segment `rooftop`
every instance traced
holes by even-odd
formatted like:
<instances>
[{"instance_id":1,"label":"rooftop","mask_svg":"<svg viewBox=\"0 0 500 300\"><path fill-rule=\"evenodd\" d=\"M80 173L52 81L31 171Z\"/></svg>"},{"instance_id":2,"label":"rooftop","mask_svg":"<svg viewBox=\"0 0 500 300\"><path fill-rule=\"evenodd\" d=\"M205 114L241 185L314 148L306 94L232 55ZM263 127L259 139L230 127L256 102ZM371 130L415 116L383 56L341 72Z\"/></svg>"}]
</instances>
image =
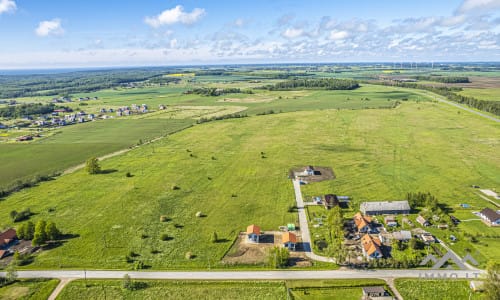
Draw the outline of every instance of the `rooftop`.
<instances>
[{"instance_id":1,"label":"rooftop","mask_svg":"<svg viewBox=\"0 0 500 300\"><path fill-rule=\"evenodd\" d=\"M489 208L482 209L480 213L493 222L499 219L500 219L500 214L499 214L495 211Z\"/></svg>"},{"instance_id":2,"label":"rooftop","mask_svg":"<svg viewBox=\"0 0 500 300\"><path fill-rule=\"evenodd\" d=\"M252 224L247 227L247 229L246 233L249 234L253 234L251 233L259 235L261 234L261 230L259 226Z\"/></svg>"},{"instance_id":3,"label":"rooftop","mask_svg":"<svg viewBox=\"0 0 500 300\"><path fill-rule=\"evenodd\" d=\"M396 210L394 211L403 210L410 210L410 207L408 201L404 200L402 201L391 201L369 202L365 202L361 203L360 208L363 211L383 211Z\"/></svg>"}]
</instances>

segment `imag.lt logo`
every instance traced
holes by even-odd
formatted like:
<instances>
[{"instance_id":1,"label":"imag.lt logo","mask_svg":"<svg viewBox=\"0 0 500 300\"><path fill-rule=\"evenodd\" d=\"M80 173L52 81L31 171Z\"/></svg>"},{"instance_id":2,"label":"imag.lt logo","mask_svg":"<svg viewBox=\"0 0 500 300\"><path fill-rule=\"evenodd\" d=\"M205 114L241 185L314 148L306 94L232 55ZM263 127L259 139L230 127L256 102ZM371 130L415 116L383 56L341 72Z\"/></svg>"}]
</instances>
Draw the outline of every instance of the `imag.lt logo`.
<instances>
[{"instance_id":1,"label":"imag.lt logo","mask_svg":"<svg viewBox=\"0 0 500 300\"><path fill-rule=\"evenodd\" d=\"M470 262L474 265L478 265L478 262L469 254L468 254L461 260L455 255L450 251L448 251L445 255L438 260L435 256L431 254L427 255L424 259L420 264L422 266L427 265L430 261L434 263L434 264L431 269L439 269L444 265L450 260L451 260L462 270L466 270L467 268L464 263ZM448 265L448 269L452 269L452 265Z\"/></svg>"}]
</instances>

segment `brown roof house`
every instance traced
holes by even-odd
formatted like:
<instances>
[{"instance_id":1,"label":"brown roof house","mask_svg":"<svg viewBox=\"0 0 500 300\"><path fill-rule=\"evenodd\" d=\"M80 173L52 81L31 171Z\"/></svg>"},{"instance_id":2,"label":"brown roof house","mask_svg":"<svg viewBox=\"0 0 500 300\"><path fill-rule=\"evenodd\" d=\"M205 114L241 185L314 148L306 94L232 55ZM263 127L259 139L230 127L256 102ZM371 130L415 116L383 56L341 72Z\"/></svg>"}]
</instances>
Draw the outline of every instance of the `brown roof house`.
<instances>
[{"instance_id":1,"label":"brown roof house","mask_svg":"<svg viewBox=\"0 0 500 300\"><path fill-rule=\"evenodd\" d=\"M369 234L365 234L361 239L362 249L364 255L369 259L375 259L382 258L383 256L381 249L381 242L378 238L370 236Z\"/></svg>"},{"instance_id":2,"label":"brown roof house","mask_svg":"<svg viewBox=\"0 0 500 300\"><path fill-rule=\"evenodd\" d=\"M290 250L295 251L297 242L297 238L295 234L291 232L284 232L282 236L282 241L283 247L287 248Z\"/></svg>"},{"instance_id":3,"label":"brown roof house","mask_svg":"<svg viewBox=\"0 0 500 300\"><path fill-rule=\"evenodd\" d=\"M16 240L17 240L17 234L15 229L11 228L1 233L0 234L0 249L2 249L6 248L10 244Z\"/></svg>"},{"instance_id":4,"label":"brown roof house","mask_svg":"<svg viewBox=\"0 0 500 300\"><path fill-rule=\"evenodd\" d=\"M384 219L385 224L389 227L394 227L398 225L398 224L394 216L386 216Z\"/></svg>"},{"instance_id":5,"label":"brown roof house","mask_svg":"<svg viewBox=\"0 0 500 300\"><path fill-rule=\"evenodd\" d=\"M499 214L495 211L489 208L484 208L486 209L481 210L479 214L483 221L484 222L490 226L500 226L500 214Z\"/></svg>"},{"instance_id":6,"label":"brown roof house","mask_svg":"<svg viewBox=\"0 0 500 300\"><path fill-rule=\"evenodd\" d=\"M417 222L423 226L426 227L430 225L429 221L424 218L423 216L419 215L416 219Z\"/></svg>"},{"instance_id":7,"label":"brown roof house","mask_svg":"<svg viewBox=\"0 0 500 300\"><path fill-rule=\"evenodd\" d=\"M363 216L359 211L353 218L354 221L356 226L357 230L362 233L371 232L372 230L371 226L372 218L368 216Z\"/></svg>"},{"instance_id":8,"label":"brown roof house","mask_svg":"<svg viewBox=\"0 0 500 300\"><path fill-rule=\"evenodd\" d=\"M259 226L255 225L252 224L247 227L247 231L246 232L249 243L250 242L258 243L261 234L261 230Z\"/></svg>"}]
</instances>

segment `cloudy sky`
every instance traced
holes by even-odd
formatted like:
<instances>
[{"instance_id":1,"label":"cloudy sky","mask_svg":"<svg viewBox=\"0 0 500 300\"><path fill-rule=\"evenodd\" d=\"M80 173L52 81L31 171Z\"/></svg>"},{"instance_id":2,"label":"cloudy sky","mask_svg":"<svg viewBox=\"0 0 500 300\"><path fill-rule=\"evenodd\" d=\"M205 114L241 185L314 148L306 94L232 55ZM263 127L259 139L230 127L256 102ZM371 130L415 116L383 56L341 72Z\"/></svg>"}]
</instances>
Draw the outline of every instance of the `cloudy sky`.
<instances>
[{"instance_id":1,"label":"cloudy sky","mask_svg":"<svg viewBox=\"0 0 500 300\"><path fill-rule=\"evenodd\" d=\"M92 0L80 1L58 0L0 0L0 69L25 68L92 67L239 63L319 62L480 61L500 61L500 0L420 0L416 1L386 0L334 0L283 1L279 0L226 1L116 0Z\"/></svg>"}]
</instances>

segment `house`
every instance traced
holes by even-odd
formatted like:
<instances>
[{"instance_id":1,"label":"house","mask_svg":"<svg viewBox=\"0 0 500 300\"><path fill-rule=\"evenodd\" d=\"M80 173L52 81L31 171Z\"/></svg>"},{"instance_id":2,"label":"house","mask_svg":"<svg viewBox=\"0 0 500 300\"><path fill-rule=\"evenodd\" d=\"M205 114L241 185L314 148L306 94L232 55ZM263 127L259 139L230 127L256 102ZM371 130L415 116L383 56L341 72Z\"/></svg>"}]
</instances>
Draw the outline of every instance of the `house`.
<instances>
[{"instance_id":1,"label":"house","mask_svg":"<svg viewBox=\"0 0 500 300\"><path fill-rule=\"evenodd\" d=\"M306 168L305 166L304 174L305 172L306 176L310 176L314 175L314 167L312 166L307 166Z\"/></svg>"},{"instance_id":2,"label":"house","mask_svg":"<svg viewBox=\"0 0 500 300\"><path fill-rule=\"evenodd\" d=\"M339 205L339 201L336 195L330 194L328 194L324 196L323 204L327 210Z\"/></svg>"},{"instance_id":3,"label":"house","mask_svg":"<svg viewBox=\"0 0 500 300\"><path fill-rule=\"evenodd\" d=\"M363 287L362 290L362 300L384 300L395 299L391 296L390 296L383 286L370 286L368 287Z\"/></svg>"},{"instance_id":4,"label":"house","mask_svg":"<svg viewBox=\"0 0 500 300\"><path fill-rule=\"evenodd\" d=\"M433 235L427 232L423 232L425 233L421 234L421 239L422 239L424 243L428 244L435 243L436 241L436 239L432 236Z\"/></svg>"},{"instance_id":5,"label":"house","mask_svg":"<svg viewBox=\"0 0 500 300\"><path fill-rule=\"evenodd\" d=\"M412 236L411 232L410 231L402 230L401 231L393 232L392 235L393 239L400 241L407 241L411 240Z\"/></svg>"},{"instance_id":6,"label":"house","mask_svg":"<svg viewBox=\"0 0 500 300\"><path fill-rule=\"evenodd\" d=\"M439 229L444 229L442 230L447 229L448 229L448 224L440 224L436 227Z\"/></svg>"},{"instance_id":7,"label":"house","mask_svg":"<svg viewBox=\"0 0 500 300\"><path fill-rule=\"evenodd\" d=\"M430 224L423 216L419 215L416 219L416 221L420 224L425 227L429 226Z\"/></svg>"},{"instance_id":8,"label":"house","mask_svg":"<svg viewBox=\"0 0 500 300\"><path fill-rule=\"evenodd\" d=\"M7 126L1 123L0 124L0 129L6 129L7 127Z\"/></svg>"},{"instance_id":9,"label":"house","mask_svg":"<svg viewBox=\"0 0 500 300\"><path fill-rule=\"evenodd\" d=\"M369 259L375 259L382 258L383 256L381 249L382 243L381 245L381 241L378 238L370 236L369 234L365 234L361 239L362 249L364 255Z\"/></svg>"},{"instance_id":10,"label":"house","mask_svg":"<svg viewBox=\"0 0 500 300\"><path fill-rule=\"evenodd\" d=\"M258 243L261 234L261 230L260 227L252 224L247 227L247 231L246 232L249 243L250 242Z\"/></svg>"},{"instance_id":11,"label":"house","mask_svg":"<svg viewBox=\"0 0 500 300\"><path fill-rule=\"evenodd\" d=\"M33 140L33 137L31 136L21 136L16 139L16 140L21 142L24 141L28 141Z\"/></svg>"},{"instance_id":12,"label":"house","mask_svg":"<svg viewBox=\"0 0 500 300\"><path fill-rule=\"evenodd\" d=\"M475 292L485 291L484 290L484 282L482 281L470 281L469 287Z\"/></svg>"},{"instance_id":13,"label":"house","mask_svg":"<svg viewBox=\"0 0 500 300\"><path fill-rule=\"evenodd\" d=\"M404 200L405 201L391 201L369 202L365 202L361 203L360 208L361 212L366 215L372 215L395 214L410 214L410 207L408 201Z\"/></svg>"},{"instance_id":14,"label":"house","mask_svg":"<svg viewBox=\"0 0 500 300\"><path fill-rule=\"evenodd\" d=\"M166 108L166 106L162 104L160 104L159 107L160 110L165 110Z\"/></svg>"},{"instance_id":15,"label":"house","mask_svg":"<svg viewBox=\"0 0 500 300\"><path fill-rule=\"evenodd\" d=\"M17 234L15 229L11 228L1 233L0 234L0 249L7 247L10 244L16 240L17 240Z\"/></svg>"},{"instance_id":16,"label":"house","mask_svg":"<svg viewBox=\"0 0 500 300\"><path fill-rule=\"evenodd\" d=\"M387 226L391 227L394 227L398 225L398 224L394 216L387 216L384 218L384 222Z\"/></svg>"},{"instance_id":17,"label":"house","mask_svg":"<svg viewBox=\"0 0 500 300\"><path fill-rule=\"evenodd\" d=\"M479 215L483 221L484 222L490 226L500 226L500 214L497 212L489 208L485 208L479 212Z\"/></svg>"},{"instance_id":18,"label":"house","mask_svg":"<svg viewBox=\"0 0 500 300\"><path fill-rule=\"evenodd\" d=\"M355 224L358 231L359 232L364 233L373 231L372 230L371 225L372 221L371 217L367 216L363 216L359 211L353 218L353 220Z\"/></svg>"},{"instance_id":19,"label":"house","mask_svg":"<svg viewBox=\"0 0 500 300\"><path fill-rule=\"evenodd\" d=\"M282 236L282 241L283 247L284 247L290 250L295 251L297 242L297 238L295 234L291 232L284 232Z\"/></svg>"}]
</instances>

